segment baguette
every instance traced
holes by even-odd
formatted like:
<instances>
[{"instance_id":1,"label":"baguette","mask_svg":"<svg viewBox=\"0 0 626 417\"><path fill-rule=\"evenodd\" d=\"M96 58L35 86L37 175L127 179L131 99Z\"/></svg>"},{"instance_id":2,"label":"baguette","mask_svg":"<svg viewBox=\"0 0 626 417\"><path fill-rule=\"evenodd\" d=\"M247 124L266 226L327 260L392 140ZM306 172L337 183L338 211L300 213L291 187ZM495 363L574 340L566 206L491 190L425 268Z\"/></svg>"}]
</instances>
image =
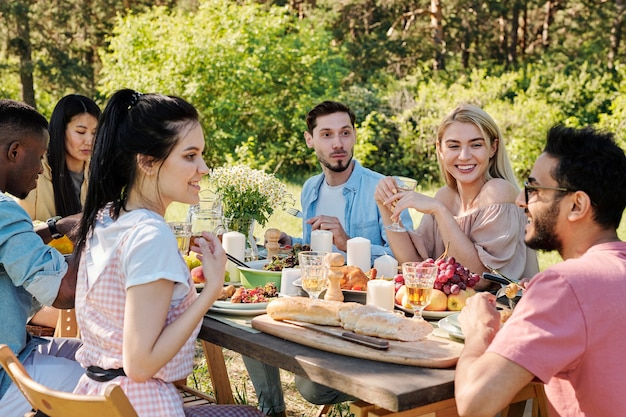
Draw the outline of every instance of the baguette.
<instances>
[{"instance_id":1,"label":"baguette","mask_svg":"<svg viewBox=\"0 0 626 417\"><path fill-rule=\"evenodd\" d=\"M366 314L357 321L354 331L356 333L388 339L404 341L417 341L422 339L429 335L433 329L429 323L423 320L410 319L405 317L398 316L392 313L386 311Z\"/></svg>"},{"instance_id":2,"label":"baguette","mask_svg":"<svg viewBox=\"0 0 626 417\"><path fill-rule=\"evenodd\" d=\"M377 312L386 311L378 306L370 305L359 305L352 308L348 308L344 309L339 312L339 316L341 321L341 326L346 330L353 331L355 330L357 321L363 316L373 313Z\"/></svg>"},{"instance_id":3,"label":"baguette","mask_svg":"<svg viewBox=\"0 0 626 417\"><path fill-rule=\"evenodd\" d=\"M418 341L429 335L432 331L432 326L427 322L399 316L393 313L375 306L367 305L351 302L346 303L342 302L314 299L303 297L287 297L274 300L269 303L266 310L268 315L273 319L278 321L287 320L301 321L319 325L338 326L350 331L361 334L388 339L404 341Z\"/></svg>"},{"instance_id":4,"label":"baguette","mask_svg":"<svg viewBox=\"0 0 626 417\"><path fill-rule=\"evenodd\" d=\"M315 324L334 326L341 326L339 311L346 308L352 308L359 303L345 303L337 301L322 300L303 297L287 297L274 300L269 303L266 310L267 314L274 320L291 320L302 321Z\"/></svg>"}]
</instances>

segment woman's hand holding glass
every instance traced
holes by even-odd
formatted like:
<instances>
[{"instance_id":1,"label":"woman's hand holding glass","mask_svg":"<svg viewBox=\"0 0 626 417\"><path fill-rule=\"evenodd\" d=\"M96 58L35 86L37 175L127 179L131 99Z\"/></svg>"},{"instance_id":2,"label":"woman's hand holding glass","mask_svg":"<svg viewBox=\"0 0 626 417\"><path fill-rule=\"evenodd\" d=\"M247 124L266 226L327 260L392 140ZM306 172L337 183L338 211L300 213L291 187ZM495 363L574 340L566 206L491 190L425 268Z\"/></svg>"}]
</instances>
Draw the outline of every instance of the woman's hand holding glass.
<instances>
[{"instance_id":1,"label":"woman's hand holding glass","mask_svg":"<svg viewBox=\"0 0 626 417\"><path fill-rule=\"evenodd\" d=\"M391 216L393 224L385 226L387 230L398 232L403 232L407 230L399 224L399 217L401 210L397 210L396 204L404 195L403 193L414 191L417 185L417 181L411 178L397 177L388 177L380 181L375 192L375 198L380 201L394 211Z\"/></svg>"},{"instance_id":2,"label":"woman's hand holding glass","mask_svg":"<svg viewBox=\"0 0 626 417\"><path fill-rule=\"evenodd\" d=\"M224 284L225 271L227 258L226 254L218 238L213 234L206 232L202 232L200 237L194 240L190 249L197 253L197 257L202 263L203 271L205 278L205 285L202 294L209 293L214 297L211 303L216 300Z\"/></svg>"},{"instance_id":3,"label":"woman's hand holding glass","mask_svg":"<svg viewBox=\"0 0 626 417\"><path fill-rule=\"evenodd\" d=\"M378 184L374 195L376 200L380 202L391 211L391 221L398 223L401 212L406 209L413 209L424 214L435 214L446 208L439 199L415 191L409 192L401 189L396 186L394 177L384 177ZM406 231L404 229L399 231Z\"/></svg>"}]
</instances>

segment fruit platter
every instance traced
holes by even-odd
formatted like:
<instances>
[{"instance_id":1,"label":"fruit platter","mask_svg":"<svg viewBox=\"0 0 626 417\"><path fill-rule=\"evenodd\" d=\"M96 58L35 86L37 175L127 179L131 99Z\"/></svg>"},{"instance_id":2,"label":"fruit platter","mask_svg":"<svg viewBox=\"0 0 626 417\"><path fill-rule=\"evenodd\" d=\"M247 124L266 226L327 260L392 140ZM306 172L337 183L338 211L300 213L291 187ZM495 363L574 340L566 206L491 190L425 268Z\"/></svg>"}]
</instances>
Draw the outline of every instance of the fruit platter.
<instances>
[{"instance_id":1,"label":"fruit platter","mask_svg":"<svg viewBox=\"0 0 626 417\"><path fill-rule=\"evenodd\" d=\"M465 267L456 261L455 257L442 257L435 260L429 258L422 263L428 265L436 265L438 269L437 277L435 281L434 287L431 293L430 304L426 306L422 314L424 318L431 319L438 319L446 317L461 310L465 305L467 298L477 293L473 288L480 279L479 275L471 272ZM409 303L404 278L401 273L394 277L395 287L395 301L396 307L408 313L414 313Z\"/></svg>"}]
</instances>

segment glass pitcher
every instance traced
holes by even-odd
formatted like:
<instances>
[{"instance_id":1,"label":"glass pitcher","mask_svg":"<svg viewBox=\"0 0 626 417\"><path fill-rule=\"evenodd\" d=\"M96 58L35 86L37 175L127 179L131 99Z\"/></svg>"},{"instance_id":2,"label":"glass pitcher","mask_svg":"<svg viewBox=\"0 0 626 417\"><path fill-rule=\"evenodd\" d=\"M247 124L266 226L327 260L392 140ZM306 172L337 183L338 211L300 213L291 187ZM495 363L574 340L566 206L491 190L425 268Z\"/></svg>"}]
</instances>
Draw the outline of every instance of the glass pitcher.
<instances>
[{"instance_id":1,"label":"glass pitcher","mask_svg":"<svg viewBox=\"0 0 626 417\"><path fill-rule=\"evenodd\" d=\"M200 200L198 204L190 206L187 216L188 222L191 222L191 245L194 245L194 239L200 236L202 231L207 231L212 233L219 237L227 231L226 223L223 216L221 198L210 190L204 190L200 192Z\"/></svg>"}]
</instances>

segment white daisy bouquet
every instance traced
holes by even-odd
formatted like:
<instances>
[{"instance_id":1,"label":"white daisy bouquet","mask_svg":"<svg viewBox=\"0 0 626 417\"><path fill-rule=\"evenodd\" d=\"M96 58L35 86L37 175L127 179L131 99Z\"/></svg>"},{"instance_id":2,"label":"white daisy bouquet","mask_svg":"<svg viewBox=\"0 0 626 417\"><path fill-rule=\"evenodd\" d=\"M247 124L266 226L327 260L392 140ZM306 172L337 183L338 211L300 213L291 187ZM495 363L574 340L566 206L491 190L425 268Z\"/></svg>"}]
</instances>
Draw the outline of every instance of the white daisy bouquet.
<instances>
[{"instance_id":1,"label":"white daisy bouquet","mask_svg":"<svg viewBox=\"0 0 626 417\"><path fill-rule=\"evenodd\" d=\"M225 218L230 220L245 219L254 219L263 227L266 223L276 208L285 208L288 203L293 204L293 199L284 184L272 174L268 174L260 170L252 169L244 164L213 169L209 176L217 194L221 196Z\"/></svg>"}]
</instances>

